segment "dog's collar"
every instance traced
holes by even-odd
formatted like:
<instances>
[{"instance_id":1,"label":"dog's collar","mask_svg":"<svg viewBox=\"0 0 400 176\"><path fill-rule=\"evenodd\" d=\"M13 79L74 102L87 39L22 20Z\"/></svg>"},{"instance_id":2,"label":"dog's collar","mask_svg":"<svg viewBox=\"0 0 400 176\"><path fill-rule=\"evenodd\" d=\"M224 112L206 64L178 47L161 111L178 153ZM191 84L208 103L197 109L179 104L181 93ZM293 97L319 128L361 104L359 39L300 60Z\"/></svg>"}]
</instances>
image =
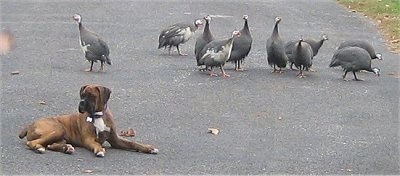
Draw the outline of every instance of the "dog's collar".
<instances>
[{"instance_id":1,"label":"dog's collar","mask_svg":"<svg viewBox=\"0 0 400 176\"><path fill-rule=\"evenodd\" d=\"M102 117L104 115L103 111L105 111L107 109L107 105L105 105L104 110L102 111L95 112L92 116L88 116L86 120L88 122L93 122L93 119L97 119Z\"/></svg>"}]
</instances>

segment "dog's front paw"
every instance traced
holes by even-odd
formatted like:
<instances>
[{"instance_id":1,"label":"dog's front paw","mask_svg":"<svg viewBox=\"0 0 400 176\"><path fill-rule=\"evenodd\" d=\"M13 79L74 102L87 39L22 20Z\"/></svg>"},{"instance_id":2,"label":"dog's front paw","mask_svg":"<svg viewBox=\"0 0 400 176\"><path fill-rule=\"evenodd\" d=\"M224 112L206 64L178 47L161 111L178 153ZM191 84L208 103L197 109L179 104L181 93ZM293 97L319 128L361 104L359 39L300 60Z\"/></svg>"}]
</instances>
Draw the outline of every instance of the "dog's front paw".
<instances>
[{"instance_id":1,"label":"dog's front paw","mask_svg":"<svg viewBox=\"0 0 400 176\"><path fill-rule=\"evenodd\" d=\"M37 153L43 154L44 153L46 149L42 147L38 148L35 150Z\"/></svg>"},{"instance_id":2,"label":"dog's front paw","mask_svg":"<svg viewBox=\"0 0 400 176\"><path fill-rule=\"evenodd\" d=\"M145 145L145 146L147 149L145 153L154 154L156 154L160 151L158 149L151 145Z\"/></svg>"},{"instance_id":3,"label":"dog's front paw","mask_svg":"<svg viewBox=\"0 0 400 176\"><path fill-rule=\"evenodd\" d=\"M150 153L151 154L158 154L159 150L155 148L151 150Z\"/></svg>"},{"instance_id":4,"label":"dog's front paw","mask_svg":"<svg viewBox=\"0 0 400 176\"><path fill-rule=\"evenodd\" d=\"M75 151L74 147L70 144L66 144L64 147L64 153L69 154L73 154Z\"/></svg>"},{"instance_id":5,"label":"dog's front paw","mask_svg":"<svg viewBox=\"0 0 400 176\"><path fill-rule=\"evenodd\" d=\"M99 151L95 152L95 155L98 157L104 157L105 155L105 149L103 148L102 147Z\"/></svg>"}]
</instances>

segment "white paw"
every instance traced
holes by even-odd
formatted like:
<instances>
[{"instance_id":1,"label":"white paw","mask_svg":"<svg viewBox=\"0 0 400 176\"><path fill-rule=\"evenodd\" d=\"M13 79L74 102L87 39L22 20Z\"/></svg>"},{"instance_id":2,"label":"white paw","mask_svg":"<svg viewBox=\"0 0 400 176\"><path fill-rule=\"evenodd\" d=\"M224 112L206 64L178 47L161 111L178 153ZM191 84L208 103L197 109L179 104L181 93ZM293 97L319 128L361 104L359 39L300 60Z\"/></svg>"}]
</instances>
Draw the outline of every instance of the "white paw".
<instances>
[{"instance_id":1,"label":"white paw","mask_svg":"<svg viewBox=\"0 0 400 176\"><path fill-rule=\"evenodd\" d=\"M45 152L45 148L38 148L37 151L39 153L44 153Z\"/></svg>"},{"instance_id":2,"label":"white paw","mask_svg":"<svg viewBox=\"0 0 400 176\"><path fill-rule=\"evenodd\" d=\"M70 154L74 153L75 151L74 147L70 144L66 144L66 146L65 153Z\"/></svg>"},{"instance_id":3,"label":"white paw","mask_svg":"<svg viewBox=\"0 0 400 176\"><path fill-rule=\"evenodd\" d=\"M105 156L105 152L103 151L101 151L95 154L97 155L95 156L100 157L104 157Z\"/></svg>"},{"instance_id":4,"label":"white paw","mask_svg":"<svg viewBox=\"0 0 400 176\"><path fill-rule=\"evenodd\" d=\"M156 154L160 151L158 149L154 148L154 149L150 151L150 154Z\"/></svg>"}]
</instances>

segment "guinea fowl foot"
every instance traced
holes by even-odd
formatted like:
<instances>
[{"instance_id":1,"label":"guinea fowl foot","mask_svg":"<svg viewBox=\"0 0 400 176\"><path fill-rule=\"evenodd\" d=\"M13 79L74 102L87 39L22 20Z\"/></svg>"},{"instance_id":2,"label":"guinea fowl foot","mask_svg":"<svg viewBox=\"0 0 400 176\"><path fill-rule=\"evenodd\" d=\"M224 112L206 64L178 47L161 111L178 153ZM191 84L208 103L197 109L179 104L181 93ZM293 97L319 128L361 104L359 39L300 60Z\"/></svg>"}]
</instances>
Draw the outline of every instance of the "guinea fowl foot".
<instances>
[{"instance_id":1,"label":"guinea fowl foot","mask_svg":"<svg viewBox=\"0 0 400 176\"><path fill-rule=\"evenodd\" d=\"M235 68L235 71L240 71L238 72L242 71L246 71L242 68Z\"/></svg>"},{"instance_id":2,"label":"guinea fowl foot","mask_svg":"<svg viewBox=\"0 0 400 176\"><path fill-rule=\"evenodd\" d=\"M315 70L310 68L308 69L307 70L307 71L312 72L318 72Z\"/></svg>"},{"instance_id":3,"label":"guinea fowl foot","mask_svg":"<svg viewBox=\"0 0 400 176\"><path fill-rule=\"evenodd\" d=\"M225 73L223 73L222 76L225 77L230 77L230 75Z\"/></svg>"},{"instance_id":4,"label":"guinea fowl foot","mask_svg":"<svg viewBox=\"0 0 400 176\"><path fill-rule=\"evenodd\" d=\"M305 78L306 76L302 73L300 73L296 75L296 77L301 78Z\"/></svg>"},{"instance_id":5,"label":"guinea fowl foot","mask_svg":"<svg viewBox=\"0 0 400 176\"><path fill-rule=\"evenodd\" d=\"M188 54L183 53L179 53L180 56L187 56Z\"/></svg>"},{"instance_id":6,"label":"guinea fowl foot","mask_svg":"<svg viewBox=\"0 0 400 176\"><path fill-rule=\"evenodd\" d=\"M213 76L217 77L219 75L213 72L211 72L208 74L212 77Z\"/></svg>"},{"instance_id":7,"label":"guinea fowl foot","mask_svg":"<svg viewBox=\"0 0 400 176\"><path fill-rule=\"evenodd\" d=\"M93 70L90 68L88 68L83 71L87 72L91 72Z\"/></svg>"}]
</instances>

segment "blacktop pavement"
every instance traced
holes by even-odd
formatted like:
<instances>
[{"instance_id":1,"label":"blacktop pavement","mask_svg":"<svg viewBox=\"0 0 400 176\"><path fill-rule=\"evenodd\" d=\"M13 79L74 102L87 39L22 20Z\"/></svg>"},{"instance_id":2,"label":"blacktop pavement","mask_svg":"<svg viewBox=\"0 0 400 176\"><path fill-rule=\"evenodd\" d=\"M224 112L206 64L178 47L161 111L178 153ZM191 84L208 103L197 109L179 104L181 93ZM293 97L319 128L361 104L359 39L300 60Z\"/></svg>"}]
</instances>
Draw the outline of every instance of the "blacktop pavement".
<instances>
[{"instance_id":1,"label":"blacktop pavement","mask_svg":"<svg viewBox=\"0 0 400 176\"><path fill-rule=\"evenodd\" d=\"M113 1L45 0L1 0L1 27L11 29L15 38L15 46L9 54L1 56L1 174L91 175L195 174L399 174L399 55L390 52L374 21L358 13L351 12L333 0L319 0L219 1L203 0L139 1L117 0ZM39 117L77 112L80 86L92 83L101 84L112 90L109 106L114 114L118 129L134 128L138 132L135 141L155 145L160 151L157 156L108 148L105 158L96 158L91 151L79 147L73 156L49 151L44 154L36 154L25 146L26 139L20 140L17 135L23 127ZM211 30L217 39L227 38L233 29L243 27L242 15L248 15L253 42L252 49L244 64L245 72L236 72L233 65L228 62L225 67L231 78L211 77L197 70L194 57L194 38L180 47L189 56L166 55L167 51L157 49L159 32L168 25L179 22L191 22L208 14L212 15ZM304 79L296 78L297 72L289 70L281 74L271 73L272 69L267 64L265 53L266 40L270 36L276 15L282 17L279 32L284 41L297 39L301 37L318 39L324 33L329 37L314 60L313 68L317 72L307 72ZM344 72L339 68L327 68L336 46L348 39L367 39L384 58L383 62L375 60L371 63L381 69L381 76L377 77L370 73L358 73L358 77L365 81L342 81L341 76ZM78 26L70 17L75 13L81 14L86 27L102 36L110 46L113 65L107 66L105 73L83 71L89 66L78 44ZM221 132L217 135L207 133L207 128L218 128ZM202 28L195 35L201 35ZM11 75L14 70L20 74Z\"/></svg>"}]
</instances>

